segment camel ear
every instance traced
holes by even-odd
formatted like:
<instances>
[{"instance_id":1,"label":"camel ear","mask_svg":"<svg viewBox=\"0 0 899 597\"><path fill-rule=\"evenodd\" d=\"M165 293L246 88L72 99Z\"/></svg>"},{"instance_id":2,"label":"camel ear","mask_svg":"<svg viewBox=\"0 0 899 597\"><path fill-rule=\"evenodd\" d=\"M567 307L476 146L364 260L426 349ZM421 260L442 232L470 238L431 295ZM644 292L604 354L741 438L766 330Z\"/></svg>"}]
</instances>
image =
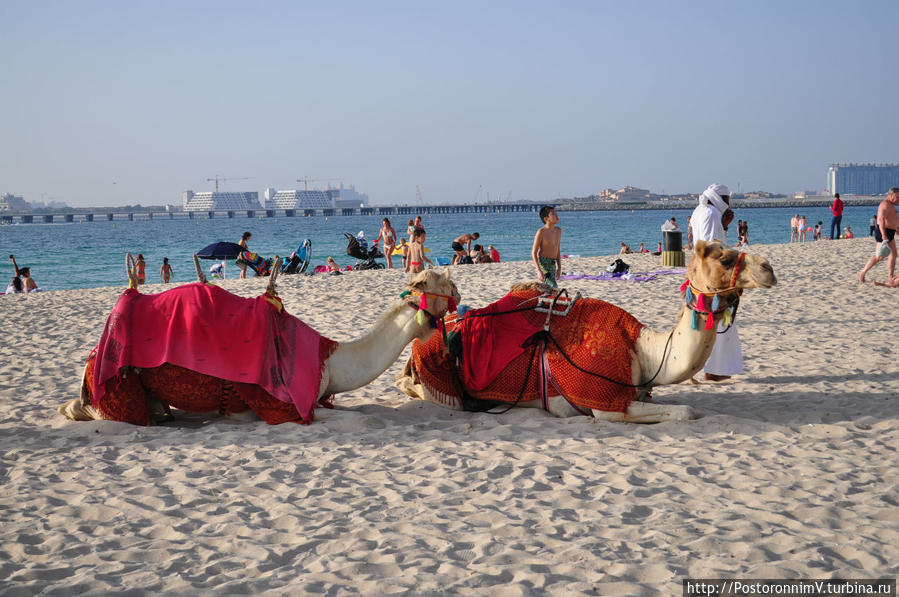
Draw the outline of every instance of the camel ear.
<instances>
[{"instance_id":1,"label":"camel ear","mask_svg":"<svg viewBox=\"0 0 899 597\"><path fill-rule=\"evenodd\" d=\"M708 251L709 244L705 241L700 240L695 243L694 250L694 254L701 259L705 257Z\"/></svg>"}]
</instances>

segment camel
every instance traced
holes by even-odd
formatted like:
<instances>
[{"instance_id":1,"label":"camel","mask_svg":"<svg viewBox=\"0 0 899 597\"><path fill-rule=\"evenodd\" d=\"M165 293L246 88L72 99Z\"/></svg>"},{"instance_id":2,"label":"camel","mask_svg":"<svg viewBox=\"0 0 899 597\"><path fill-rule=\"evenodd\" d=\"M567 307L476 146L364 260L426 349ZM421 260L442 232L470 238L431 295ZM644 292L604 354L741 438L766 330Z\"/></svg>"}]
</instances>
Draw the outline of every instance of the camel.
<instances>
[{"instance_id":1,"label":"camel","mask_svg":"<svg viewBox=\"0 0 899 597\"><path fill-rule=\"evenodd\" d=\"M681 292L683 305L676 326L665 333L651 330L621 309L598 300L575 297L568 305L582 303L580 311L570 305L571 317L583 319L565 322L565 316L547 314L544 329L561 335L556 346L547 341L542 362L537 352L526 348L486 386L484 381L475 390L461 385L472 380L459 370L467 365L473 373L490 366L496 356L493 352L483 365L448 358L437 335L426 343L414 342L411 356L395 384L408 395L457 410L478 410L505 405L542 408L559 417L590 415L601 421L637 423L690 420L697 416L691 406L651 403L651 387L688 381L701 369L712 351L720 321L729 326L744 289L767 289L777 284L773 269L766 259L730 249L720 242L697 242ZM503 315L522 305L533 305L539 292L516 287L495 306L513 297ZM594 323L588 319L594 308L612 309L613 323ZM610 336L615 338L591 354L602 354L603 359L593 358L582 348ZM540 329L544 315L531 312L526 314ZM446 323L451 336L464 316ZM564 349L572 353L569 362L559 356ZM466 333L477 334L479 329L470 324ZM604 370L606 383L593 372ZM496 337L507 337L510 333L506 327ZM478 336L480 342L491 342L491 336ZM574 362L573 354L581 355L581 363ZM479 315L482 320L497 319Z\"/></svg>"},{"instance_id":2,"label":"camel","mask_svg":"<svg viewBox=\"0 0 899 597\"><path fill-rule=\"evenodd\" d=\"M426 340L438 326L438 320L461 299L448 271L427 270L413 276L400 300L391 306L364 335L351 341L337 343L324 337L284 311L274 285L281 264L277 262L266 293L258 299L243 299L207 282L195 257L199 282L182 286L156 295L140 295L137 291L129 254L127 265L131 284L109 316L103 336L88 362L82 381L82 397L64 403L57 410L67 418L77 421L108 419L146 425L171 419L169 407L191 412L211 412L243 418L254 413L271 424L290 421L311 423L314 405L330 407L332 395L365 386L393 364L407 344L414 339ZM190 330L160 348L166 356L182 349L189 336L200 337L203 356L228 348L227 333L259 336L269 329L267 345L245 358L252 359L267 351L270 360L250 373L265 381L246 384L232 362L218 364L226 372L224 376L209 375L165 361L155 366L117 366L120 361L107 359L106 366L114 368L101 379L93 370L103 371L103 355L133 354L127 350L109 351L119 347L115 339L137 337L131 341L138 345L145 335L164 334L157 330L177 325L177 319L186 320ZM245 332L241 327L250 327L250 321L223 329L219 321L204 321L203 311L196 311L196 302L206 299L205 312L214 311L212 303L236 305L233 310L245 309L257 314L253 329ZM140 329L139 317L149 317L146 299L162 301L167 311L162 321L146 333ZM302 400L289 393L298 378L303 379L301 369L311 372ZM301 345L293 339L311 331L311 344ZM319 356L312 366L303 362L311 352ZM187 318L182 310L194 303L194 315Z\"/></svg>"}]
</instances>

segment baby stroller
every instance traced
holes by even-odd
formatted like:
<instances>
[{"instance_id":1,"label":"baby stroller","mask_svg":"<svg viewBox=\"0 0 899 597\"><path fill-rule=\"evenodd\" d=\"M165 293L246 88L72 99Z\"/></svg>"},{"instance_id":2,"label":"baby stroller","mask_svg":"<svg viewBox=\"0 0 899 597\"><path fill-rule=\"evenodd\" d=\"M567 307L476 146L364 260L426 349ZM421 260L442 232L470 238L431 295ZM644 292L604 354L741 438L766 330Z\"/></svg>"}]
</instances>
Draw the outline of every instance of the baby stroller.
<instances>
[{"instance_id":1,"label":"baby stroller","mask_svg":"<svg viewBox=\"0 0 899 597\"><path fill-rule=\"evenodd\" d=\"M267 276L271 274L272 258L265 259L260 255L256 253L247 251L243 251L239 255L235 262L239 265L246 264L248 268L252 269L255 273L256 276Z\"/></svg>"},{"instance_id":2,"label":"baby stroller","mask_svg":"<svg viewBox=\"0 0 899 597\"><path fill-rule=\"evenodd\" d=\"M312 244L310 239L304 239L295 252L294 251L282 267L282 273L287 274L302 274L306 271L312 258Z\"/></svg>"},{"instance_id":3,"label":"baby stroller","mask_svg":"<svg viewBox=\"0 0 899 597\"><path fill-rule=\"evenodd\" d=\"M362 230L359 235L355 236L349 233L343 233L348 240L347 254L359 260L353 267L354 270L384 269L385 265L374 260L385 256L376 246L369 249Z\"/></svg>"}]
</instances>

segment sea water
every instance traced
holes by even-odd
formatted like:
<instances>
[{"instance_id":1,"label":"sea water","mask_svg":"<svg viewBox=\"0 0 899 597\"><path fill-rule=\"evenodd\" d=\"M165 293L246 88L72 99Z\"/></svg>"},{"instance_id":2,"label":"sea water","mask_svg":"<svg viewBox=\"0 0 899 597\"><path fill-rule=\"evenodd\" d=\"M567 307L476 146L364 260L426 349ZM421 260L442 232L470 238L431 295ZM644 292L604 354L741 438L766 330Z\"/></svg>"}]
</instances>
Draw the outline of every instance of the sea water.
<instances>
[{"instance_id":1,"label":"sea water","mask_svg":"<svg viewBox=\"0 0 899 597\"><path fill-rule=\"evenodd\" d=\"M345 231L355 235L361 230L369 241L377 236L383 216L332 216L259 218L167 219L80 222L64 224L15 224L0 227L0 290L6 287L14 272L7 255L15 253L19 267L30 266L32 275L42 289L53 290L126 285L125 253L142 254L147 262L146 275L148 283L160 282L159 270L165 256L173 267L175 283L196 280L192 254L209 244L219 241L238 242L244 230L252 233L249 248L267 258L277 254L286 259L306 237L313 241L313 265L322 264L332 255L340 266L353 265L356 260L346 254ZM660 226L674 216L683 231L692 209L670 210L598 211L561 211L559 226L563 229L562 254L585 256L617 255L622 241L636 251L642 241L653 252L661 238ZM480 232L479 245L494 245L503 260L529 260L535 232L542 225L536 212L444 214L422 214L430 257L452 257L451 240L466 232ZM736 219L748 220L750 244L790 242L789 218L798 213L806 215L809 227L822 220L825 237L829 236L831 216L828 207L738 208L727 237L730 244L736 243ZM876 206L846 207L841 225L850 225L856 237L868 236L870 217L876 213ZM406 236L408 216L392 216L391 223L399 236ZM236 277L240 271L231 261L227 266L228 277ZM394 256L394 267L402 265L400 256ZM206 271L213 262L200 261Z\"/></svg>"}]
</instances>

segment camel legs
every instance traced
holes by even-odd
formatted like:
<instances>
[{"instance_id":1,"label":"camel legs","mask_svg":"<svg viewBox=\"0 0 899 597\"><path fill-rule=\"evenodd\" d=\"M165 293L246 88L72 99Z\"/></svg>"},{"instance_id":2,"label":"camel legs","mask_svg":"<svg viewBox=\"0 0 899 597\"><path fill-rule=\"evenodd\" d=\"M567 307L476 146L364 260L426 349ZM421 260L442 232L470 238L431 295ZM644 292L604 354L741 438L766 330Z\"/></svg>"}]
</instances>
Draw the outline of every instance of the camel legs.
<instances>
[{"instance_id":1,"label":"camel legs","mask_svg":"<svg viewBox=\"0 0 899 597\"><path fill-rule=\"evenodd\" d=\"M626 413L593 410L593 416L598 420L614 422L643 423L657 423L667 421L684 421L696 418L696 414L693 408L687 405L672 405L635 401L631 403Z\"/></svg>"}]
</instances>

